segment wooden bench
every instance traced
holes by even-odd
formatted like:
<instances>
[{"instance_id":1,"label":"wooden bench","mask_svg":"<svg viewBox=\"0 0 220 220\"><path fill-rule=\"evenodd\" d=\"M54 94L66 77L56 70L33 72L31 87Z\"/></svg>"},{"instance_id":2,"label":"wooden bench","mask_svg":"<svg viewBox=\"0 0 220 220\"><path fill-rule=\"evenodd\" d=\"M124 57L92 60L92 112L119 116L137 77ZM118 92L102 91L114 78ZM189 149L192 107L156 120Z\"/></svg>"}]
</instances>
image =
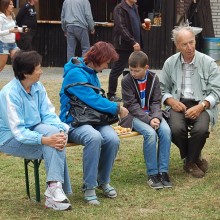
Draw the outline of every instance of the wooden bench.
<instances>
[{"instance_id":1,"label":"wooden bench","mask_svg":"<svg viewBox=\"0 0 220 220\"><path fill-rule=\"evenodd\" d=\"M40 186L39 169L40 165L42 160L40 159L24 159L25 176L26 190L27 196L31 199L30 187L29 174L29 167L33 168L34 169L34 173L35 191L35 200L36 202L40 202L41 198L40 197ZM118 136L121 138L125 138L132 137L140 135L138 132L132 131L133 132L126 134ZM65 146L68 148L73 146L77 146L77 144L73 143L69 143Z\"/></svg>"}]
</instances>

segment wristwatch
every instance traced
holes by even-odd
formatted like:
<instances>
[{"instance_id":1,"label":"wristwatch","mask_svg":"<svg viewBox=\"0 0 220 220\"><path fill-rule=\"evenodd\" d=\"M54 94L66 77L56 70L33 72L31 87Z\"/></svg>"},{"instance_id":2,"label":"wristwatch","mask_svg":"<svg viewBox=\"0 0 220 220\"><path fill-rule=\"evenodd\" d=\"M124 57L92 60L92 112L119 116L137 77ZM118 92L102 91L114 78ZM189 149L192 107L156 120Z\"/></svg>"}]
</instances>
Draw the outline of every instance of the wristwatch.
<instances>
[{"instance_id":1,"label":"wristwatch","mask_svg":"<svg viewBox=\"0 0 220 220\"><path fill-rule=\"evenodd\" d=\"M205 103L206 102L201 102L202 105L204 110L206 110L206 106L207 107Z\"/></svg>"}]
</instances>

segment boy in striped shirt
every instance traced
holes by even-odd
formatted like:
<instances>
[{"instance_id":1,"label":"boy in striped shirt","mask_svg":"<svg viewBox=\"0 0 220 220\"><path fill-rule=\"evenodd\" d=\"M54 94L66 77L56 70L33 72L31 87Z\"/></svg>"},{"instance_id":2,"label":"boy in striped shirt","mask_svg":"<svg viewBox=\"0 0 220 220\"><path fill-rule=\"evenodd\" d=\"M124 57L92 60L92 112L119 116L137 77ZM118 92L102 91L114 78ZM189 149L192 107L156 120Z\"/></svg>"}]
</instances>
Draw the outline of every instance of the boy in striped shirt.
<instances>
[{"instance_id":1,"label":"boy in striped shirt","mask_svg":"<svg viewBox=\"0 0 220 220\"><path fill-rule=\"evenodd\" d=\"M144 157L146 165L146 171L148 178L148 183L150 187L155 189L168 188L173 187L168 174L171 142L171 131L166 121L163 117L163 113L161 109L161 93L159 81L157 75L149 70L148 61L148 57L143 51L135 51L130 56L128 61L129 65L130 73L123 77L122 82L122 96L124 105L129 111L129 115L121 119L120 125L124 127L129 127L143 135L144 139L143 146Z\"/></svg>"}]
</instances>

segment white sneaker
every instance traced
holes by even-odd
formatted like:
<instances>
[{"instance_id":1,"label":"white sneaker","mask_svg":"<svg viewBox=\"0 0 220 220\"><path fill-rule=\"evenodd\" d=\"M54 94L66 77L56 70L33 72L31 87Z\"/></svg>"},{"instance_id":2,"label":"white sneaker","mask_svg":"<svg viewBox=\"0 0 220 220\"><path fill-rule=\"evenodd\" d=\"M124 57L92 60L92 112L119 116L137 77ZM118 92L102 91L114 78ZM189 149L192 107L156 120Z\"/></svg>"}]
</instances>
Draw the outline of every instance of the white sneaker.
<instances>
[{"instance_id":1,"label":"white sneaker","mask_svg":"<svg viewBox=\"0 0 220 220\"><path fill-rule=\"evenodd\" d=\"M66 203L58 202L54 201L52 198L46 197L45 206L45 208L51 208L55 210L71 210L71 208L72 208L70 203Z\"/></svg>"},{"instance_id":2,"label":"white sneaker","mask_svg":"<svg viewBox=\"0 0 220 220\"><path fill-rule=\"evenodd\" d=\"M69 203L70 202L68 198L66 196L62 188L62 184L59 182L57 182L55 187L49 187L48 185L47 190L46 190L44 195L49 198L50 198L55 202L65 203Z\"/></svg>"}]
</instances>

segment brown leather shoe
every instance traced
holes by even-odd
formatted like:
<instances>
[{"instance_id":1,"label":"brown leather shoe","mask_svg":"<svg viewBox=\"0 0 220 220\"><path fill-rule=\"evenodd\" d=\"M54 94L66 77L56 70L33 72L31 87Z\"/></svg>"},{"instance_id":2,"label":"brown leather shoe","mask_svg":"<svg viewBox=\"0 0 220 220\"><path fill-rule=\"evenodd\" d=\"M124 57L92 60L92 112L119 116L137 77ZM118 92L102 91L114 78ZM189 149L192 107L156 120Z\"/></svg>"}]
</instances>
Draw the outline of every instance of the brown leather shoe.
<instances>
[{"instance_id":1,"label":"brown leather shoe","mask_svg":"<svg viewBox=\"0 0 220 220\"><path fill-rule=\"evenodd\" d=\"M205 173L198 167L196 163L189 162L189 163L183 165L183 169L188 173L189 173L194 177L196 178L200 178L204 177Z\"/></svg>"},{"instance_id":2,"label":"brown leather shoe","mask_svg":"<svg viewBox=\"0 0 220 220\"><path fill-rule=\"evenodd\" d=\"M208 162L204 159L199 159L196 163L199 168L205 173L208 171Z\"/></svg>"}]
</instances>

